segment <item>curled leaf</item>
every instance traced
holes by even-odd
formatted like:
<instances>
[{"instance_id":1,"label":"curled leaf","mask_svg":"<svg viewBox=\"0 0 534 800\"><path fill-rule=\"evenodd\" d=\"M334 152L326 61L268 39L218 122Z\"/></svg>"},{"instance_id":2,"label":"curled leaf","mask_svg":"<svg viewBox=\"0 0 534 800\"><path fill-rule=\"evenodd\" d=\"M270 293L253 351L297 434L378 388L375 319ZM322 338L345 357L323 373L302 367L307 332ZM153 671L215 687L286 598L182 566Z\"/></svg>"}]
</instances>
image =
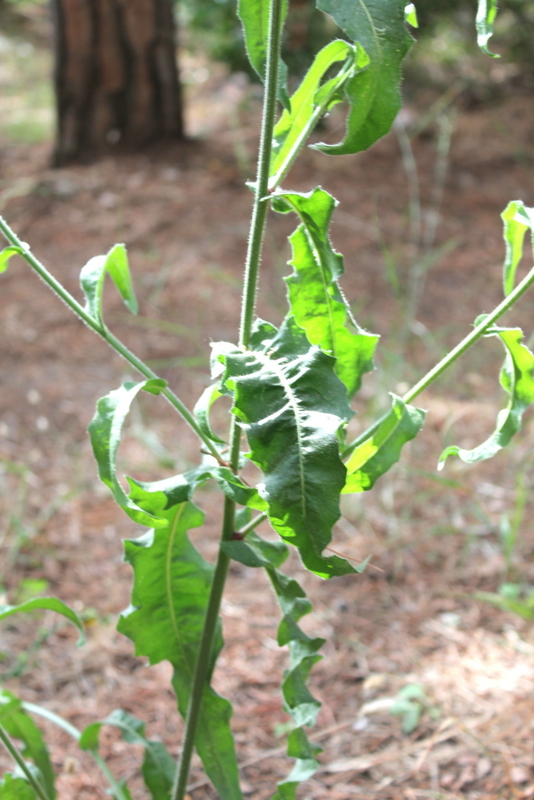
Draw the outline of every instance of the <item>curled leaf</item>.
<instances>
[{"instance_id":1,"label":"curled leaf","mask_svg":"<svg viewBox=\"0 0 534 800\"><path fill-rule=\"evenodd\" d=\"M534 231L534 209L525 207L522 201L511 201L501 215L503 222L503 233L506 249L505 259L503 269L503 279L504 295L508 296L512 291L514 287L516 271L522 256L525 233L529 229Z\"/></svg>"},{"instance_id":2,"label":"curled leaf","mask_svg":"<svg viewBox=\"0 0 534 800\"><path fill-rule=\"evenodd\" d=\"M500 376L500 383L509 396L508 406L499 412L493 434L484 442L474 449L469 450L454 446L447 447L439 457L438 469L443 469L445 462L450 455L456 455L468 464L491 458L501 449L508 444L514 435L521 427L522 416L527 407L534 402L534 354L522 342L524 333L518 328L501 328L496 326L488 329L486 336L496 336L501 340L506 352L505 360Z\"/></svg>"},{"instance_id":3,"label":"curled leaf","mask_svg":"<svg viewBox=\"0 0 534 800\"><path fill-rule=\"evenodd\" d=\"M82 269L80 275L80 281L86 300L86 310L94 320L104 326L102 303L103 288L106 274L109 274L122 297L127 307L133 314L137 313L138 307L131 279L126 249L123 244L116 244L106 255L93 257Z\"/></svg>"},{"instance_id":4,"label":"curled leaf","mask_svg":"<svg viewBox=\"0 0 534 800\"><path fill-rule=\"evenodd\" d=\"M82 623L78 615L62 601L52 597L42 597L29 600L16 606L4 605L0 605L0 621L16 613L28 613L37 610L50 610L60 614L74 624L78 629L80 633L80 638L77 644L81 645L85 643L85 637Z\"/></svg>"},{"instance_id":5,"label":"curled leaf","mask_svg":"<svg viewBox=\"0 0 534 800\"><path fill-rule=\"evenodd\" d=\"M9 246L0 251L0 273L1 273L7 270L9 259L15 255L22 255L24 251L20 247L14 246Z\"/></svg>"},{"instance_id":6,"label":"curled leaf","mask_svg":"<svg viewBox=\"0 0 534 800\"><path fill-rule=\"evenodd\" d=\"M387 472L399 459L403 446L417 436L424 422L425 412L407 404L399 397L392 394L392 408L377 430L367 439L354 449L346 465L347 469L347 478L343 493L353 493L365 491L371 489L377 479Z\"/></svg>"},{"instance_id":7,"label":"curled leaf","mask_svg":"<svg viewBox=\"0 0 534 800\"><path fill-rule=\"evenodd\" d=\"M497 0L478 0L478 5L476 19L477 41L479 47L484 53L492 57L500 57L488 49L488 43L493 34L493 26L498 10Z\"/></svg>"},{"instance_id":8,"label":"curled leaf","mask_svg":"<svg viewBox=\"0 0 534 800\"><path fill-rule=\"evenodd\" d=\"M201 430L208 438L217 443L225 444L225 441L215 434L212 429L209 418L209 413L212 405L222 394L220 390L220 384L217 383L206 388L195 405L194 410L194 414Z\"/></svg>"}]
</instances>

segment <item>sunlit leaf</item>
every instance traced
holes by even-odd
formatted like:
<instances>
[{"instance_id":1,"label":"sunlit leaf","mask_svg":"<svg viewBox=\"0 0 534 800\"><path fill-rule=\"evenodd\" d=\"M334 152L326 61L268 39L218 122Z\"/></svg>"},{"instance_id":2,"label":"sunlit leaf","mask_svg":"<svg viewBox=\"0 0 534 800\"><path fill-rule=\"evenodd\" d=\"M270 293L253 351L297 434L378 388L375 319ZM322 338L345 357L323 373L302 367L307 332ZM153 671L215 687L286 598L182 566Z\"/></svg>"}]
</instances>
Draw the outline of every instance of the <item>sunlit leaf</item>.
<instances>
[{"instance_id":1,"label":"sunlit leaf","mask_svg":"<svg viewBox=\"0 0 534 800\"><path fill-rule=\"evenodd\" d=\"M204 560L189 540L187 531L202 524L204 514L189 501L170 506L168 498L162 491L136 498L151 514L166 521L166 527L149 531L138 539L125 542L125 557L134 569L134 585L131 605L120 617L118 629L134 641L136 654L147 656L152 664L168 659L174 668L173 685L177 695L179 712L185 718L214 568ZM206 685L195 743L205 769L222 800L239 800L240 794L234 745L230 729L231 704ZM219 625L210 662L209 679L222 645L222 636Z\"/></svg>"},{"instance_id":2,"label":"sunlit leaf","mask_svg":"<svg viewBox=\"0 0 534 800\"><path fill-rule=\"evenodd\" d=\"M534 209L525 207L522 201L511 201L501 215L504 227L503 233L506 247L506 252L503 270L503 277L504 293L507 297L514 289L516 271L522 257L525 233L529 228L532 232L534 228Z\"/></svg>"},{"instance_id":3,"label":"sunlit leaf","mask_svg":"<svg viewBox=\"0 0 534 800\"><path fill-rule=\"evenodd\" d=\"M271 0L238 0L237 11L243 27L247 55L252 66L264 83L265 81L269 23L269 15ZM287 87L287 68L284 62L280 59L278 71L278 90L279 98L285 107L288 107ZM283 28L288 8L288 0L283 0L280 28Z\"/></svg>"},{"instance_id":4,"label":"sunlit leaf","mask_svg":"<svg viewBox=\"0 0 534 800\"><path fill-rule=\"evenodd\" d=\"M366 149L388 132L401 105L400 89L401 63L412 42L405 25L405 0L318 0L317 7L324 12L330 14L351 41L361 46L370 60L368 67L354 76L346 85L345 90L350 105L344 141L334 145L323 143L313 146L331 155L359 152Z\"/></svg>"},{"instance_id":5,"label":"sunlit leaf","mask_svg":"<svg viewBox=\"0 0 534 800\"><path fill-rule=\"evenodd\" d=\"M414 28L418 28L418 23L417 12L415 7L413 3L408 3L405 7L405 21L409 24Z\"/></svg>"},{"instance_id":6,"label":"sunlit leaf","mask_svg":"<svg viewBox=\"0 0 534 800\"><path fill-rule=\"evenodd\" d=\"M132 403L139 391L143 390L156 395L166 386L166 382L160 379L151 379L137 383L128 382L118 389L111 392L97 402L97 409L95 415L88 428L95 458L98 464L99 476L103 483L109 487L116 501L131 518L140 524L151 526L165 526L165 521L159 521L139 508L125 492L117 478L116 471L116 459L123 425Z\"/></svg>"},{"instance_id":7,"label":"sunlit leaf","mask_svg":"<svg viewBox=\"0 0 534 800\"><path fill-rule=\"evenodd\" d=\"M273 800L294 800L298 785L312 776L318 767L316 756L322 749L308 740L303 727L314 725L321 704L312 695L306 685L311 668L322 657L317 654L325 641L320 638L310 638L298 625L299 620L311 611L311 605L299 583L277 570L287 555L287 549L280 543L267 542L254 533L247 535L246 541L226 542L223 546L226 553L235 560L252 567L264 567L269 577L283 614L278 630L278 642L280 646L289 645L290 664L284 675L282 686L285 709L297 726L288 736L288 756L297 760L291 774L279 786Z\"/></svg>"},{"instance_id":8,"label":"sunlit leaf","mask_svg":"<svg viewBox=\"0 0 534 800\"><path fill-rule=\"evenodd\" d=\"M337 557L324 558L321 553L331 540L331 528L339 517L339 495L345 481L345 469L338 455L337 432L353 414L347 404L345 387L334 374L335 360L309 343L304 331L288 316L279 332L273 326L258 320L255 326L247 351L236 347L233 353L228 350L221 356L227 366L223 383L234 393L234 411L246 433L251 450L249 456L264 472L264 482L258 486L259 493L267 502L270 522L283 540L297 547L307 568L325 578L356 571L344 559Z\"/></svg>"},{"instance_id":9,"label":"sunlit leaf","mask_svg":"<svg viewBox=\"0 0 534 800\"><path fill-rule=\"evenodd\" d=\"M499 57L498 55L490 51L488 47L489 40L493 34L493 26L498 10L497 0L478 0L478 6L476 18L477 42L482 51L488 55L494 57Z\"/></svg>"},{"instance_id":10,"label":"sunlit leaf","mask_svg":"<svg viewBox=\"0 0 534 800\"><path fill-rule=\"evenodd\" d=\"M276 195L276 200L282 199L300 218L301 224L290 238L293 254L291 263L295 271L287 280L291 311L298 325L305 330L308 340L336 358L335 373L346 386L349 398L360 388L363 374L373 369L373 356L379 337L362 330L354 320L337 281L344 271L342 255L334 250L329 239L328 230L336 201L332 196L319 187L307 194L281 192Z\"/></svg>"},{"instance_id":11,"label":"sunlit leaf","mask_svg":"<svg viewBox=\"0 0 534 800\"><path fill-rule=\"evenodd\" d=\"M117 244L110 250L106 256L95 256L82 269L80 275L80 282L86 298L86 310L95 320L104 326L102 303L103 288L106 274L109 274L120 293L127 307L132 313L136 314L138 309L129 269L126 249L123 244Z\"/></svg>"},{"instance_id":12,"label":"sunlit leaf","mask_svg":"<svg viewBox=\"0 0 534 800\"><path fill-rule=\"evenodd\" d=\"M0 273L4 272L8 268L8 263L11 257L22 254L24 251L20 248L16 246L9 246L0 251Z\"/></svg>"},{"instance_id":13,"label":"sunlit leaf","mask_svg":"<svg viewBox=\"0 0 534 800\"><path fill-rule=\"evenodd\" d=\"M508 406L501 410L498 415L494 432L488 439L476 448L469 450L454 446L447 447L440 456L438 469L442 469L447 458L451 455L458 455L464 462L471 463L491 458L502 448L508 444L514 435L521 427L522 416L527 407L534 402L534 354L522 343L523 334L520 328L501 328L496 326L488 329L485 335L499 337L503 344L506 352L505 360L500 376L501 385L509 396ZM478 318L475 324L479 324L483 318Z\"/></svg>"},{"instance_id":14,"label":"sunlit leaf","mask_svg":"<svg viewBox=\"0 0 534 800\"><path fill-rule=\"evenodd\" d=\"M78 615L63 602L53 597L42 597L29 600L15 606L9 605L0 605L0 621L14 614L22 612L27 613L37 610L50 610L58 613L73 623L78 629L80 633L80 638L77 644L83 644L85 640L83 625Z\"/></svg>"},{"instance_id":15,"label":"sunlit leaf","mask_svg":"<svg viewBox=\"0 0 534 800\"><path fill-rule=\"evenodd\" d=\"M169 800L174 779L176 765L174 760L161 742L152 740L147 740L145 734L145 723L120 709L116 709L106 719L92 724L85 728L79 740L79 746L84 750L98 751L100 731L104 725L109 725L120 729L123 739L128 743L141 745L144 750L144 759L141 771L146 785L150 792L153 800Z\"/></svg>"},{"instance_id":16,"label":"sunlit leaf","mask_svg":"<svg viewBox=\"0 0 534 800\"><path fill-rule=\"evenodd\" d=\"M50 800L54 800L56 796L55 783L55 777L49 753L42 734L40 730L29 715L23 710L21 701L7 691L0 690L1 701L0 706L0 722L10 736L22 742L22 754L25 759L31 759L38 771L38 779L42 784ZM0 793L3 800L4 794Z\"/></svg>"},{"instance_id":17,"label":"sunlit leaf","mask_svg":"<svg viewBox=\"0 0 534 800\"><path fill-rule=\"evenodd\" d=\"M356 493L371 489L377 479L387 472L399 459L403 446L417 436L424 422L425 411L406 404L401 398L392 394L392 407L389 413L375 432L355 448L346 464L347 470L347 478L343 493Z\"/></svg>"}]
</instances>

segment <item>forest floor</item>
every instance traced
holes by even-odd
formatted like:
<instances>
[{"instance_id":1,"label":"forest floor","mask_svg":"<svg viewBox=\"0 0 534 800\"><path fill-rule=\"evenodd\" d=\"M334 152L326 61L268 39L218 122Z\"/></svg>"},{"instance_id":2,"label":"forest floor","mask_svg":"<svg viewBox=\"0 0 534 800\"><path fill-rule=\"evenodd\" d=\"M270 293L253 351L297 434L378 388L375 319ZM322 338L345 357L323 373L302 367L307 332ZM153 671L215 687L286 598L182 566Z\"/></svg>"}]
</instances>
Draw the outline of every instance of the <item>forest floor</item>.
<instances>
[{"instance_id":1,"label":"forest floor","mask_svg":"<svg viewBox=\"0 0 534 800\"><path fill-rule=\"evenodd\" d=\"M311 738L324 747L321 770L300 791L305 800L460 798L487 800L534 797L534 634L531 623L477 598L479 591L495 593L505 581L522 591L534 582L532 506L534 422L531 413L511 450L475 467L452 460L437 474L436 461L445 444L473 446L489 435L504 398L497 379L503 353L488 339L419 399L428 414L424 432L370 495L344 498L345 520L336 526L334 548L359 559L371 554L374 567L357 576L324 582L304 574L295 557L289 563L315 606L305 628L328 640L310 681L323 706ZM56 595L83 614L89 643L77 650L74 633L51 615L13 618L1 625L1 684L26 700L44 705L80 728L119 707L145 720L150 737L160 737L176 754L182 736L165 663L149 668L114 627L118 614L130 603L131 571L121 560L122 539L140 534L99 486L86 432L97 399L134 375L16 259L0 280L0 579L8 603L40 593ZM78 274L87 259L125 241L141 306L138 318L130 317L110 286L105 290L108 325L159 372L190 407L208 383L209 341L235 340L251 198L243 180L252 176L257 132L257 93L240 80L191 66L198 82L187 103L192 139L187 145L138 157L108 158L89 166L51 170L49 141L23 144L0 134L0 211L42 262L78 297ZM503 246L500 213L511 198L534 204L534 121L532 97L521 95L467 111L451 104L411 141L419 179L423 244L417 245L417 207L407 191L416 174L400 156L407 130L391 134L362 156L331 159L309 150L286 183L302 191L321 184L341 201L332 225L333 243L345 257L344 287L360 324L382 335L375 372L368 377L357 400L356 431L387 407L387 391L402 392L468 331L475 317L501 301ZM215 675L215 686L235 704L233 723L246 798L263 800L288 770L283 748L288 729L278 687L288 654L276 645L277 612L267 584L254 570L234 565L222 611L226 645ZM161 400L141 398L129 419L120 455L121 470L145 480L168 476L197 462L199 445ZM284 316L290 218L273 216L269 223L258 304L258 314L276 323ZM61 800L102 800L106 795L102 778L59 730L47 727ZM105 730L102 751L114 772L128 781L137 800L146 798L139 776L139 751ZM217 498L205 491L199 497L207 522L193 538L209 559L215 554L220 512ZM216 798L196 761L189 791L192 800ZM508 318L531 334L534 300L528 296ZM416 692L414 730L403 732L407 717L394 713L405 692ZM402 117L412 128L423 118L416 104ZM325 135L340 136L340 117L332 115Z\"/></svg>"}]
</instances>

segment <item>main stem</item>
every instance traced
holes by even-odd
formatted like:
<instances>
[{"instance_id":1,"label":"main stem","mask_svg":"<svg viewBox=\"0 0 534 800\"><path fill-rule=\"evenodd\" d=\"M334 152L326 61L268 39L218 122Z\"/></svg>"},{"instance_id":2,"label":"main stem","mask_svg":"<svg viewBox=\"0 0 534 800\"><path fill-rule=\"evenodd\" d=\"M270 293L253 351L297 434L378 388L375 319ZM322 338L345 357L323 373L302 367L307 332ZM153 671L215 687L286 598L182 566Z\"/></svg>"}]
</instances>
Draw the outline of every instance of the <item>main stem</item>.
<instances>
[{"instance_id":1,"label":"main stem","mask_svg":"<svg viewBox=\"0 0 534 800\"><path fill-rule=\"evenodd\" d=\"M268 207L268 184L276 106L278 66L280 56L282 0L271 0L269 23L265 89L255 194L246 261L242 303L239 343L244 349L248 346L252 329L263 238ZM204 691L206 687L214 640L222 597L230 563L230 559L220 546L214 573L198 655L194 673L186 720L186 729L172 793L172 800L184 800ZM234 533L236 502L225 495L222 527L220 543L231 540ZM241 439L241 430L234 417L231 424L230 441L230 466L234 473L238 471Z\"/></svg>"}]
</instances>

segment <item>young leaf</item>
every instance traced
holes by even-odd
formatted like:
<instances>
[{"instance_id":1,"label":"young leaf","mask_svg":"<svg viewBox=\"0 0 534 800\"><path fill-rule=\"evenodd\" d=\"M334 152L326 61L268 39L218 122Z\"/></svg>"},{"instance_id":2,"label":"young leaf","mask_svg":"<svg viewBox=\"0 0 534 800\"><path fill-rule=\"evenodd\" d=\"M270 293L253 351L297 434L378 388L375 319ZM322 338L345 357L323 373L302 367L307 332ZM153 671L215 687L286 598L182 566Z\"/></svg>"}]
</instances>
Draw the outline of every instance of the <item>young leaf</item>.
<instances>
[{"instance_id":1,"label":"young leaf","mask_svg":"<svg viewBox=\"0 0 534 800\"><path fill-rule=\"evenodd\" d=\"M168 659L174 668L173 685L176 692L180 714L185 718L189 700L191 682L201 637L214 568L204 560L189 540L187 531L202 524L204 514L190 502L182 502L169 508L168 499L163 492L155 492L140 500L151 514L166 521L166 527L149 531L138 539L125 542L125 558L135 571L131 605L120 617L118 630L134 641L136 654L147 656L152 664ZM206 771L222 800L237 800L241 798L235 752L230 726L231 705L207 684L204 693L195 744ZM222 644L222 635L219 627L210 661L210 677Z\"/></svg>"},{"instance_id":2,"label":"young leaf","mask_svg":"<svg viewBox=\"0 0 534 800\"><path fill-rule=\"evenodd\" d=\"M478 0L478 6L476 18L477 42L481 50L488 55L494 57L499 57L498 55L490 51L488 47L488 42L493 34L493 26L497 13L498 8L497 4L497 0Z\"/></svg>"},{"instance_id":3,"label":"young leaf","mask_svg":"<svg viewBox=\"0 0 534 800\"><path fill-rule=\"evenodd\" d=\"M448 446L440 456L438 467L441 471L449 455L458 455L464 462L472 463L493 457L498 451L509 443L513 436L520 428L523 413L530 404L534 402L534 382L533 378L534 362L534 354L522 343L523 335L521 329L493 327L489 329L485 335L499 337L505 347L506 357L500 376L500 383L509 396L508 406L498 413L495 431L487 440L474 449L466 450L456 446ZM480 317L475 323L481 322Z\"/></svg>"},{"instance_id":4,"label":"young leaf","mask_svg":"<svg viewBox=\"0 0 534 800\"><path fill-rule=\"evenodd\" d=\"M324 639L308 637L297 624L301 618L312 610L303 590L297 582L280 572L278 568L287 555L287 548L263 540L252 531L245 541L225 542L222 547L230 557L248 566L265 568L283 613L283 617L278 629L278 642L280 646L289 645L290 665L284 676L282 686L285 710L293 717L296 727L288 737L288 756L298 760L287 779L278 785L278 790L273 800L295 800L298 785L312 776L318 765L316 755L321 751L320 747L309 742L303 727L314 725L321 704L312 696L306 685L311 668L322 657L317 654L324 643Z\"/></svg>"},{"instance_id":5,"label":"young leaf","mask_svg":"<svg viewBox=\"0 0 534 800\"><path fill-rule=\"evenodd\" d=\"M51 610L62 615L73 623L78 629L80 633L80 637L78 641L78 645L85 644L85 638L83 625L78 615L71 609L61 601L52 597L43 597L29 600L16 606L4 605L0 605L0 621L16 613L22 612L27 613L36 610Z\"/></svg>"},{"instance_id":6,"label":"young leaf","mask_svg":"<svg viewBox=\"0 0 534 800\"><path fill-rule=\"evenodd\" d=\"M305 333L289 316L278 333L273 326L261 321L256 322L248 351L236 349L221 356L227 365L223 382L234 394L233 410L246 434L251 450L249 457L264 471L265 481L258 488L260 496L267 501L269 520L283 540L297 547L307 568L325 578L356 571L344 560L338 557L324 558L321 553L331 540L331 530L339 515L339 495L345 481L345 469L338 455L337 432L353 414L347 404L345 387L334 374L335 360L308 342Z\"/></svg>"},{"instance_id":7,"label":"young leaf","mask_svg":"<svg viewBox=\"0 0 534 800\"><path fill-rule=\"evenodd\" d=\"M345 139L335 146L323 143L312 146L330 155L355 153L366 149L388 132L400 108L401 100L399 88L401 62L411 45L412 39L405 26L405 0L357 0L318 0L317 7L324 12L330 14L351 41L361 46L371 61L367 68L350 79L345 88L350 107Z\"/></svg>"},{"instance_id":8,"label":"young leaf","mask_svg":"<svg viewBox=\"0 0 534 800\"><path fill-rule=\"evenodd\" d=\"M160 379L151 379L137 383L126 382L120 389L111 392L97 402L97 409L95 415L88 428L94 455L98 465L100 480L109 487L116 501L131 518L140 524L157 527L166 525L165 520L158 520L139 508L124 491L117 478L116 471L116 458L123 424L132 402L138 393L143 390L156 395L166 386L166 382Z\"/></svg>"},{"instance_id":9,"label":"young leaf","mask_svg":"<svg viewBox=\"0 0 534 800\"><path fill-rule=\"evenodd\" d=\"M506 252L503 270L504 295L508 296L513 290L515 281L516 270L522 257L524 239L526 231L534 229L534 209L525 207L522 201L511 201L501 215L504 226L503 232L506 248Z\"/></svg>"},{"instance_id":10,"label":"young leaf","mask_svg":"<svg viewBox=\"0 0 534 800\"><path fill-rule=\"evenodd\" d=\"M0 796L1 800L36 800L36 796L35 792L28 782L22 778L8 773L4 775L0 783Z\"/></svg>"},{"instance_id":11,"label":"young leaf","mask_svg":"<svg viewBox=\"0 0 534 800\"><path fill-rule=\"evenodd\" d=\"M293 161L303 143L314 128L321 116L336 103L343 99L343 88L348 79L368 64L368 58L361 49L341 40L336 40L327 45L316 55L313 63L297 90L290 99L289 108L284 111L274 130L274 137L270 171L270 185L278 185L283 173ZM344 62L337 75L321 87L321 81L330 68L337 62Z\"/></svg>"},{"instance_id":12,"label":"young leaf","mask_svg":"<svg viewBox=\"0 0 534 800\"><path fill-rule=\"evenodd\" d=\"M133 314L137 313L138 308L129 270L126 248L123 244L116 244L106 255L93 257L82 269L80 275L80 282L86 298L86 311L98 322L104 327L104 323L102 307L102 298L105 275L109 274L120 293L127 307Z\"/></svg>"},{"instance_id":13,"label":"young leaf","mask_svg":"<svg viewBox=\"0 0 534 800\"><path fill-rule=\"evenodd\" d=\"M243 27L247 55L252 66L262 81L265 83L269 21L269 16L271 0L238 0L237 11ZM284 107L288 107L288 101L286 85L287 81L287 68L284 62L280 59L278 74L278 91L279 97ZM280 28L283 29L288 7L288 0L284 0L281 15Z\"/></svg>"},{"instance_id":14,"label":"young leaf","mask_svg":"<svg viewBox=\"0 0 534 800\"><path fill-rule=\"evenodd\" d=\"M417 11L413 3L408 3L405 7L405 21L414 28L418 28L418 24Z\"/></svg>"},{"instance_id":15,"label":"young leaf","mask_svg":"<svg viewBox=\"0 0 534 800\"><path fill-rule=\"evenodd\" d=\"M23 742L22 754L24 758L31 759L38 771L38 779L42 784L48 797L52 800L56 797L55 782L55 777L47 747L40 729L36 726L31 717L23 710L21 701L9 692L0 690L1 701L0 706L0 722L9 735Z\"/></svg>"},{"instance_id":16,"label":"young leaf","mask_svg":"<svg viewBox=\"0 0 534 800\"><path fill-rule=\"evenodd\" d=\"M415 438L421 429L425 415L425 411L406 404L401 398L392 394L392 407L388 415L371 437L361 443L353 452L346 465L347 469L347 478L343 493L353 493L365 491L371 489L377 479L384 474L399 460L402 448L407 442Z\"/></svg>"},{"instance_id":17,"label":"young leaf","mask_svg":"<svg viewBox=\"0 0 534 800\"><path fill-rule=\"evenodd\" d=\"M6 271L10 258L15 255L19 255L23 253L22 249L16 246L9 246L0 251L0 273Z\"/></svg>"},{"instance_id":18,"label":"young leaf","mask_svg":"<svg viewBox=\"0 0 534 800\"><path fill-rule=\"evenodd\" d=\"M220 390L220 383L215 384L207 387L201 395L194 408L194 414L201 430L208 438L215 442L225 444L225 441L215 434L212 429L209 418L209 413L212 405L222 394Z\"/></svg>"},{"instance_id":19,"label":"young leaf","mask_svg":"<svg viewBox=\"0 0 534 800\"><path fill-rule=\"evenodd\" d=\"M308 340L336 358L335 373L346 386L349 399L360 389L363 374L373 369L373 356L379 337L364 331L354 321L337 282L344 270L342 256L333 249L327 233L336 202L332 195L319 188L307 194L281 192L276 195L276 202L282 201L300 217L301 224L290 238L293 254L291 264L296 271L286 279L291 311L298 325L305 330Z\"/></svg>"},{"instance_id":20,"label":"young leaf","mask_svg":"<svg viewBox=\"0 0 534 800\"><path fill-rule=\"evenodd\" d=\"M145 739L145 723L120 709L116 709L106 719L90 725L83 731L79 741L80 749L98 751L99 747L99 737L101 729L104 725L110 725L120 729L123 739L128 743L141 745L144 749L144 758L142 768L142 775L153 800L169 800L174 779L175 767L175 762L161 742Z\"/></svg>"}]
</instances>

